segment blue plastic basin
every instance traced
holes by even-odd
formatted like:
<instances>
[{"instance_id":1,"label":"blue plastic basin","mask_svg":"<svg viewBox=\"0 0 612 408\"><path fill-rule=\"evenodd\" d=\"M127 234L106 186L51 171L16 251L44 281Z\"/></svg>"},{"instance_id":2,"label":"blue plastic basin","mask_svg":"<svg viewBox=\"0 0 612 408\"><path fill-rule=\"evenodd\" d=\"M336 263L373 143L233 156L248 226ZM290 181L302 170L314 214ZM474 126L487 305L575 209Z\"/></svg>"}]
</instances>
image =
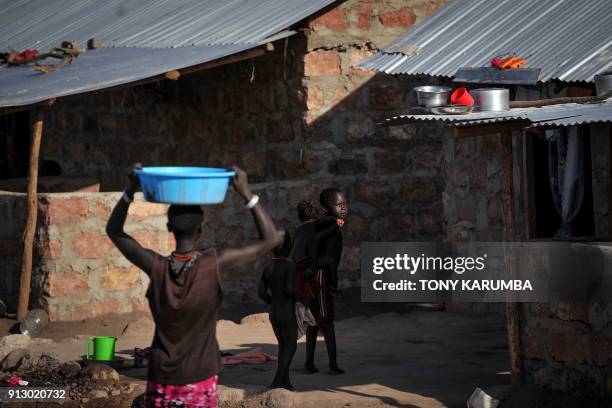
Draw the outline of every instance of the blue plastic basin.
<instances>
[{"instance_id":1,"label":"blue plastic basin","mask_svg":"<svg viewBox=\"0 0 612 408\"><path fill-rule=\"evenodd\" d=\"M141 188L147 201L170 204L185 205L218 204L223 202L231 179L236 173L222 168L202 167L146 167L135 171L139 178Z\"/></svg>"}]
</instances>

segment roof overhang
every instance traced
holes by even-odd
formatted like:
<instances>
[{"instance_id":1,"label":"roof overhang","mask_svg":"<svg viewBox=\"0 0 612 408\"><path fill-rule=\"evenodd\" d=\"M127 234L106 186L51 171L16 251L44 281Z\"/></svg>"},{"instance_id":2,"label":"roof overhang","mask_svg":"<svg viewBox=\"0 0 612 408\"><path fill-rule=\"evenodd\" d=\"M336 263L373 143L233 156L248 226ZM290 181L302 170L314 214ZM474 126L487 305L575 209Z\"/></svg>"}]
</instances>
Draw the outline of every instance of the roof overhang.
<instances>
[{"instance_id":1,"label":"roof overhang","mask_svg":"<svg viewBox=\"0 0 612 408\"><path fill-rule=\"evenodd\" d=\"M456 115L410 114L395 116L385 120L384 125L390 126L410 123L439 122L453 128L453 135L458 136L475 136L496 133L503 131L540 127L562 127L596 123L612 123L612 98L599 103L591 103L579 104L573 103L552 105L534 108L519 108L501 112L476 112L468 114Z\"/></svg>"}]
</instances>

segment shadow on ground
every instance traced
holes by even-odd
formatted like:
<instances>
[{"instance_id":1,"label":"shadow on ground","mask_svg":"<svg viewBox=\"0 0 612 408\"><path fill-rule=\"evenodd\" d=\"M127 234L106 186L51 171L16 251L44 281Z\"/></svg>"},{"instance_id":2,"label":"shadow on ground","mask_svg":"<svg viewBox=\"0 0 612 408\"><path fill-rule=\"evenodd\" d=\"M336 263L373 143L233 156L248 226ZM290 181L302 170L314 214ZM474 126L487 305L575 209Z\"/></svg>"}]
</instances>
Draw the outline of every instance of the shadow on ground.
<instances>
[{"instance_id":1,"label":"shadow on ground","mask_svg":"<svg viewBox=\"0 0 612 408\"><path fill-rule=\"evenodd\" d=\"M339 363L348 373L338 376L327 374L327 358L323 338L318 339L316 354L316 363L321 372L314 374L304 374L301 370L304 361L305 345L302 338L292 365L291 375L301 406L325 406L326 401L335 406L332 402L359 403L405 407L464 407L468 398L475 388L509 383L508 360L504 317L497 316L474 317L445 312L414 312L410 313L391 313L347 319L337 322ZM220 383L228 385L260 386L270 384L277 364L271 361L266 364L227 366L220 375ZM225 346L224 333L235 335L231 331L240 331L242 324L219 331L218 336L224 351L235 353L258 347L271 354L276 354L276 344L270 329L268 341L238 343L230 347ZM242 329L252 337L267 326L264 322Z\"/></svg>"}]
</instances>

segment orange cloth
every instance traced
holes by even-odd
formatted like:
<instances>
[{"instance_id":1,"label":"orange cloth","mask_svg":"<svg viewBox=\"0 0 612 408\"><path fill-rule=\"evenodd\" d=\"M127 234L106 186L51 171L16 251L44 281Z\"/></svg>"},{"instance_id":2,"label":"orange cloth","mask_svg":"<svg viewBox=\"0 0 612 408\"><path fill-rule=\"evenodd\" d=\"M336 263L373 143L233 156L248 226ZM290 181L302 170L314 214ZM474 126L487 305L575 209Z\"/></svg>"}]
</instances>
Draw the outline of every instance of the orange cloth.
<instances>
[{"instance_id":1,"label":"orange cloth","mask_svg":"<svg viewBox=\"0 0 612 408\"><path fill-rule=\"evenodd\" d=\"M249 364L253 364L264 363L268 361L276 361L277 357L267 354L260 348L255 348L246 352L240 353L236 355L223 357L222 360L224 365Z\"/></svg>"}]
</instances>

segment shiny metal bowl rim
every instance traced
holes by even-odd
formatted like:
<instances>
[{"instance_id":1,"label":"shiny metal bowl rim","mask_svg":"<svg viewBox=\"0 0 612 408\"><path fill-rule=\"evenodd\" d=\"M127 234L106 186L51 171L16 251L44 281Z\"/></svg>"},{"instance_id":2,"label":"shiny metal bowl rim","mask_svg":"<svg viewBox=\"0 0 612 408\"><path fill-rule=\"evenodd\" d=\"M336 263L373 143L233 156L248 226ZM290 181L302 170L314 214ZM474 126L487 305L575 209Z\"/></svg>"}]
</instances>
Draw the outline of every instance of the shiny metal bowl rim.
<instances>
[{"instance_id":1,"label":"shiny metal bowl rim","mask_svg":"<svg viewBox=\"0 0 612 408\"><path fill-rule=\"evenodd\" d=\"M425 86L418 86L413 89L417 92L423 93L440 94L450 92L452 91L452 89L448 87L440 86L432 86L429 85Z\"/></svg>"}]
</instances>

